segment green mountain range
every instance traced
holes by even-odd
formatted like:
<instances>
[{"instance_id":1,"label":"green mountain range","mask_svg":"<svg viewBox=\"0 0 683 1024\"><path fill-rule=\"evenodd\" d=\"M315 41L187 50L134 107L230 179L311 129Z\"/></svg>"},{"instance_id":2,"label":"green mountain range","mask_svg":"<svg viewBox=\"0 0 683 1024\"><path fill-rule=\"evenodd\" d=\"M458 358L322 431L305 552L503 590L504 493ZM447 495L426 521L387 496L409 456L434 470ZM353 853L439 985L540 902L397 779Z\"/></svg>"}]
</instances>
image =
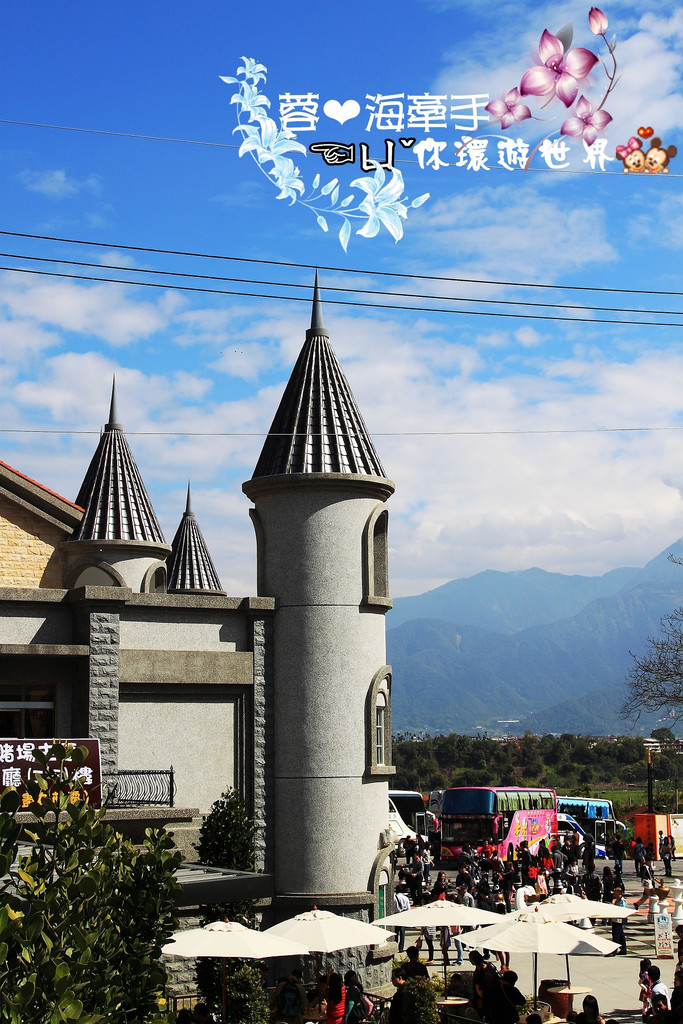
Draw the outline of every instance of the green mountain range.
<instances>
[{"instance_id":1,"label":"green mountain range","mask_svg":"<svg viewBox=\"0 0 683 1024\"><path fill-rule=\"evenodd\" d=\"M599 577L569 576L536 569L508 573L487 571L470 578L453 581L420 596L397 599L387 618L388 659L393 668L392 728L394 732L467 733L484 727L489 733L566 732L602 735L645 731L665 723L656 716L644 716L636 723L624 719L620 712L626 693L624 681L634 655L644 652L647 638L658 633L661 618L683 603L683 567L670 561L669 554L683 561L683 540L679 540L641 569L617 569Z\"/></svg>"}]
</instances>

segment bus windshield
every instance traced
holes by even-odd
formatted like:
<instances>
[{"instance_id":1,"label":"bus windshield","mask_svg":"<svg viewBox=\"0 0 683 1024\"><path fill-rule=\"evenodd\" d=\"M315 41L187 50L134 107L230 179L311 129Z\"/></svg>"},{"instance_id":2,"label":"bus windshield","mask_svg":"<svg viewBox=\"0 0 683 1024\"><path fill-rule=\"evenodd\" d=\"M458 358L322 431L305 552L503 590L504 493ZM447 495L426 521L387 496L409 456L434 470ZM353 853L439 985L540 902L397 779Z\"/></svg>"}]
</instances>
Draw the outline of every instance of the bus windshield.
<instances>
[{"instance_id":1,"label":"bus windshield","mask_svg":"<svg viewBox=\"0 0 683 1024\"><path fill-rule=\"evenodd\" d=\"M442 815L453 814L483 814L490 815L494 813L494 799L495 795L492 790L482 789L454 788L446 791L443 798ZM490 832L490 823L488 827Z\"/></svg>"},{"instance_id":2,"label":"bus windshield","mask_svg":"<svg viewBox=\"0 0 683 1024\"><path fill-rule=\"evenodd\" d=\"M408 793L402 794L395 792L390 792L390 798L394 805L396 810L407 826L415 832L421 831L418 827L419 823L415 817L419 814L424 815L425 811L425 806L423 798L417 793Z\"/></svg>"},{"instance_id":3,"label":"bus windshield","mask_svg":"<svg viewBox=\"0 0 683 1024\"><path fill-rule=\"evenodd\" d=\"M443 819L441 843L448 847L461 848L465 842L476 848L487 842L495 841L498 825L496 819L486 818L463 818L459 820L449 819Z\"/></svg>"}]
</instances>

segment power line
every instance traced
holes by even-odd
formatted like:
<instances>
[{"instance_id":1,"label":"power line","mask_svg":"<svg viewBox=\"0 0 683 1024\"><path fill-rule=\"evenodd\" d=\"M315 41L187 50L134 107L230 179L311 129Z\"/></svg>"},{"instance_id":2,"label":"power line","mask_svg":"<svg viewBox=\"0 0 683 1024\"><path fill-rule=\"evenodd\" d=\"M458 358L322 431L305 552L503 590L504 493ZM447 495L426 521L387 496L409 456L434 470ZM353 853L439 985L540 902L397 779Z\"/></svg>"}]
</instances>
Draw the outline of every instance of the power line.
<instances>
[{"instance_id":1,"label":"power line","mask_svg":"<svg viewBox=\"0 0 683 1024\"><path fill-rule=\"evenodd\" d=\"M16 120L0 119L0 123L5 124L32 127L87 134L92 134L124 138L185 144L209 147L239 149L239 145L223 143L168 137L103 130L92 129L69 126L47 124Z\"/></svg>"},{"instance_id":2,"label":"power line","mask_svg":"<svg viewBox=\"0 0 683 1024\"><path fill-rule=\"evenodd\" d=\"M261 279L247 279L216 275L199 274L190 272L162 270L150 268L124 267L103 263L96 263L52 257L40 257L23 254L0 252L0 258L13 259L116 271L134 274L150 274L174 278L186 278L282 288L297 288L303 286L282 281L265 281ZM408 298L417 298L453 302L471 302L479 304L506 305L548 309L557 308L558 303L531 302L514 299L489 299L466 296L432 295L423 293L398 292L325 285L326 298L329 292ZM572 310L593 311L604 311L635 314L670 315L683 315L683 310L641 309L614 307L591 306L579 304L572 304L568 308Z\"/></svg>"},{"instance_id":3,"label":"power line","mask_svg":"<svg viewBox=\"0 0 683 1024\"><path fill-rule=\"evenodd\" d=\"M532 314L496 311L405 305L392 303L354 302L342 299L326 299L326 305L335 305L358 308L434 313L444 313L452 315L518 319L573 323L606 324L628 326L683 327L683 322L627 320L592 317L554 316L536 313ZM2 267L2 271L56 278L126 285L130 287L142 287L168 290L170 286L177 291L232 296L247 298L275 299L279 301L294 301L310 303L310 295L298 296L260 293L185 285L172 285L158 282L138 281L89 275L72 274L17 267Z\"/></svg>"},{"instance_id":4,"label":"power line","mask_svg":"<svg viewBox=\"0 0 683 1024\"><path fill-rule=\"evenodd\" d=\"M371 431L372 437L463 436L499 436L536 435L614 433L675 432L683 431L683 425L657 426L570 428L507 429L432 431ZM145 431L125 430L126 436L177 437L289 437L291 434L268 431L208 431L204 432L188 431ZM101 430L97 429L74 430L42 428L0 428L0 434L33 434L67 436L100 435ZM315 430L294 435L304 437L325 437L329 435ZM334 436L351 436L345 432Z\"/></svg>"},{"instance_id":5,"label":"power line","mask_svg":"<svg viewBox=\"0 0 683 1024\"><path fill-rule=\"evenodd\" d=\"M583 291L622 294L635 294L673 296L683 296L683 291L672 291L649 289L633 289L579 285L557 285L542 283L472 278L438 275L428 275L342 267L245 257L149 247L118 243L96 241L1 230L0 235L46 241L52 241L70 244L157 254L236 262L285 267L310 271L315 269L337 273L416 280L422 280L501 286L568 291Z\"/></svg>"}]
</instances>

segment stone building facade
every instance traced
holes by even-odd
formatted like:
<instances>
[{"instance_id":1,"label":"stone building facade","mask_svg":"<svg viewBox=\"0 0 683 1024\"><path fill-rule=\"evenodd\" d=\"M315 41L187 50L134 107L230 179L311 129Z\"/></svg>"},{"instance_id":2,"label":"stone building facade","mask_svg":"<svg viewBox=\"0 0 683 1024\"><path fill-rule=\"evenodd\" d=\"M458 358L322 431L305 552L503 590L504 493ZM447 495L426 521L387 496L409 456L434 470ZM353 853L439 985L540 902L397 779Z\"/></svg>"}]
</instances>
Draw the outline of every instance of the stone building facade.
<instances>
[{"instance_id":1,"label":"stone building facade","mask_svg":"<svg viewBox=\"0 0 683 1024\"><path fill-rule=\"evenodd\" d=\"M274 897L265 915L276 921L315 904L373 920L383 911L390 892L387 795L391 766L391 669L386 665L384 614L390 606L386 501L393 492L329 341L316 284L311 325L251 481L242 488L253 503L258 569L258 595L233 597L224 593L192 510L190 495L172 546L165 541L117 415L114 392L108 420L75 502L68 501L0 462L0 736L99 737L105 778L122 769L155 770L173 765L177 786L175 816L189 820L205 811L226 787L239 789L256 816L258 866L274 877ZM379 972L386 970L387 952L374 958Z\"/></svg>"}]
</instances>

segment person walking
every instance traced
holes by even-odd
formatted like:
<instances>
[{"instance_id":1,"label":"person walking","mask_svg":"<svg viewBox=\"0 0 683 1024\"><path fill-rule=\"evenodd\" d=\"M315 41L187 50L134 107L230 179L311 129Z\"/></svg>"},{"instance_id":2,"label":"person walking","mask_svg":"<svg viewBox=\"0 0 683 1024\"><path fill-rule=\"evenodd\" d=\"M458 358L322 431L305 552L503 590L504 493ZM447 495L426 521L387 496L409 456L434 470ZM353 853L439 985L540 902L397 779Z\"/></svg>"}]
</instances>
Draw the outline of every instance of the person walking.
<instances>
[{"instance_id":1,"label":"person walking","mask_svg":"<svg viewBox=\"0 0 683 1024\"><path fill-rule=\"evenodd\" d=\"M645 855L645 848L641 837L637 837L633 850L633 857L636 876L640 879Z\"/></svg>"},{"instance_id":2,"label":"person walking","mask_svg":"<svg viewBox=\"0 0 683 1024\"><path fill-rule=\"evenodd\" d=\"M619 955L627 955L627 949L624 925L626 918L621 919L613 919L611 923L612 941L620 944ZM622 908L627 909L627 904L623 895L623 891L620 886L615 886L612 902L615 906Z\"/></svg>"},{"instance_id":3,"label":"person walking","mask_svg":"<svg viewBox=\"0 0 683 1024\"><path fill-rule=\"evenodd\" d=\"M393 901L394 913L400 913L410 910L410 902L406 890L405 884L400 883L396 885ZM406 929L403 927L395 926L395 930L398 943L398 952L402 953L404 950Z\"/></svg>"},{"instance_id":4,"label":"person walking","mask_svg":"<svg viewBox=\"0 0 683 1024\"><path fill-rule=\"evenodd\" d=\"M612 844L612 854L614 861L614 873L616 883L621 886L623 885L622 871L623 867L624 847L623 841L619 838L615 838Z\"/></svg>"}]
</instances>

